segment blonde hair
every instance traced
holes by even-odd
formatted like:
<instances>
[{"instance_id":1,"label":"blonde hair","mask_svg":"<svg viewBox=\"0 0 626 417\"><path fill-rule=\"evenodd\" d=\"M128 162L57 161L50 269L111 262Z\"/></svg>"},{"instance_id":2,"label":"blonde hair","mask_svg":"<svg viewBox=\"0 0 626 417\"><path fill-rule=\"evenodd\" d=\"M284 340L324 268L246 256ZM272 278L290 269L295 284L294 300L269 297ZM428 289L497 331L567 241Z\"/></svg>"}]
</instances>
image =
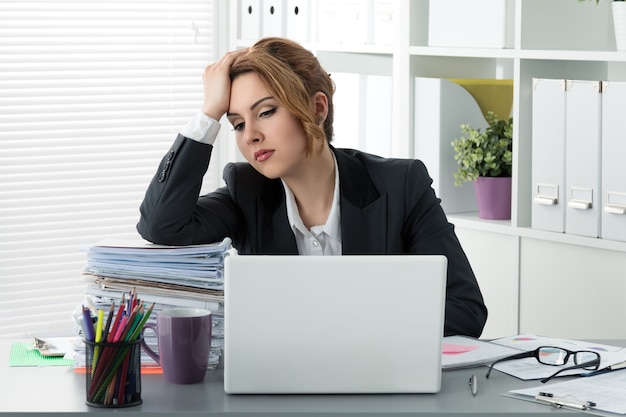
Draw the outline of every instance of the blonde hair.
<instances>
[{"instance_id":1,"label":"blonde hair","mask_svg":"<svg viewBox=\"0 0 626 417\"><path fill-rule=\"evenodd\" d=\"M256 73L260 78L273 97L299 120L305 132L307 139L306 149L308 154L316 149L321 150L325 141L330 142L333 136L333 110L332 97L335 90L335 86L329 75L324 70L315 56L296 42L287 39L273 37L261 39L252 46L247 53L239 57L231 67L230 76L232 80L245 73L252 72ZM325 94L328 100L328 113L321 128L312 107L312 101L313 95L318 92Z\"/></svg>"}]
</instances>

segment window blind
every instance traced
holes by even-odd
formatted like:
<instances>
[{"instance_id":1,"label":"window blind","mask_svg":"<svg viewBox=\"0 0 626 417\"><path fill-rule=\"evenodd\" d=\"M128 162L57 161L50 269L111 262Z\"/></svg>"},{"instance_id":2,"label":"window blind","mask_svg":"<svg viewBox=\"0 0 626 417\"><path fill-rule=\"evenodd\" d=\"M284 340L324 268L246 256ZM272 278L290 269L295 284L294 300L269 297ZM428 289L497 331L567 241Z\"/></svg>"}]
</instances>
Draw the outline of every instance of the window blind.
<instances>
[{"instance_id":1,"label":"window blind","mask_svg":"<svg viewBox=\"0 0 626 417\"><path fill-rule=\"evenodd\" d=\"M217 44L217 2L209 0L76 0L0 1L0 337L46 336L72 334L71 311L83 301L84 284L81 273L86 261L83 249L107 237L135 237L140 202L159 161L171 144L179 130L200 108L202 100L202 68L215 59ZM205 191L219 185L219 162L215 160L203 183Z\"/></svg>"}]
</instances>

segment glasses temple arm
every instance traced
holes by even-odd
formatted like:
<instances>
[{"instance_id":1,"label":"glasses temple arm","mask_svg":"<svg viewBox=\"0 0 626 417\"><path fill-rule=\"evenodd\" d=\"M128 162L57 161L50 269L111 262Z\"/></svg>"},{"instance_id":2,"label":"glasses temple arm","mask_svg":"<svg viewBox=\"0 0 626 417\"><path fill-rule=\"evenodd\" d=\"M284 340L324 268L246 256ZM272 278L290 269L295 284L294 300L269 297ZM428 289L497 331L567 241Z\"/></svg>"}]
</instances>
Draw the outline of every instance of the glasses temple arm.
<instances>
[{"instance_id":1,"label":"glasses temple arm","mask_svg":"<svg viewBox=\"0 0 626 417\"><path fill-rule=\"evenodd\" d=\"M512 360L521 359L530 357L534 357L535 351L530 351L528 352L524 352L511 356L499 359L493 362L492 362L486 375L487 380L488 379L494 366L495 365L501 362Z\"/></svg>"},{"instance_id":2,"label":"glasses temple arm","mask_svg":"<svg viewBox=\"0 0 626 417\"><path fill-rule=\"evenodd\" d=\"M557 371L548 377L544 378L540 380L541 383L545 383L549 381L560 374L561 372L571 370L584 368L593 365L598 364L599 366L599 357L598 359L584 363L565 368L563 368Z\"/></svg>"}]
</instances>

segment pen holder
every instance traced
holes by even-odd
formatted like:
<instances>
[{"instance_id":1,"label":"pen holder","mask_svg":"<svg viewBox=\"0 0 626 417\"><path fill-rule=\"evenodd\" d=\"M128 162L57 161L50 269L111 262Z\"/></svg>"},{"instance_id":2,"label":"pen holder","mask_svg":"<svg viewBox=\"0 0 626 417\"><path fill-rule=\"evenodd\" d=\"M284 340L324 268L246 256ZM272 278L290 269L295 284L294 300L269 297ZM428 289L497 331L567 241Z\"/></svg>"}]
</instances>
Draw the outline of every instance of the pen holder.
<instances>
[{"instance_id":1,"label":"pen holder","mask_svg":"<svg viewBox=\"0 0 626 417\"><path fill-rule=\"evenodd\" d=\"M86 404L95 407L118 408L141 404L141 383L140 364L141 342L144 338L140 337L136 340L128 342L100 343L85 340L86 350Z\"/></svg>"}]
</instances>

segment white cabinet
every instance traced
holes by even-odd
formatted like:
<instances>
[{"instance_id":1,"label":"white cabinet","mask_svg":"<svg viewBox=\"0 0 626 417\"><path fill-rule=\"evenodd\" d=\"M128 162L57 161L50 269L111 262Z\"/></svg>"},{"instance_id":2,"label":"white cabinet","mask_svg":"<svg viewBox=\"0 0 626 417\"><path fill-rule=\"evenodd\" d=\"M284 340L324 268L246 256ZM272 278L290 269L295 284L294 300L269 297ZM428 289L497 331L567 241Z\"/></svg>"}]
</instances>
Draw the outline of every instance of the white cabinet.
<instances>
[{"instance_id":1,"label":"white cabinet","mask_svg":"<svg viewBox=\"0 0 626 417\"><path fill-rule=\"evenodd\" d=\"M518 330L518 270L516 261L519 253L519 244L516 236L503 233L498 233L482 230L465 229L457 226L456 232L475 273L488 309L488 319L482 334L483 338L497 338L507 335L517 334Z\"/></svg>"},{"instance_id":2,"label":"white cabinet","mask_svg":"<svg viewBox=\"0 0 626 417\"><path fill-rule=\"evenodd\" d=\"M392 112L383 118L390 121L390 156L416 157L420 154L415 137L414 81L417 77L513 79L514 84L513 104L514 140L512 215L511 221L487 221L479 219L476 213L448 213L450 221L456 225L459 236L473 265L486 298L491 315L484 336L493 337L524 331L564 337L586 337L619 338L625 335L624 329L604 324L611 321L611 312L617 317L624 317L624 304L620 299L626 280L626 241L577 236L533 229L531 221L532 201L532 97L533 79L544 78L581 80L626 81L626 54L616 51L611 21L610 2L567 0L507 0L507 33L513 33L512 46L503 48L443 47L428 46L429 0L395 0L393 13L394 43L375 44L376 37L368 36L361 41L353 40L337 42L325 38L319 31L329 30L316 24L317 8L332 2L311 2L311 39L324 39L324 42L310 42L303 45L315 53L329 72L392 77L391 92ZM231 47L248 46L251 41L232 38ZM375 15L375 0L365 1L371 16Z\"/></svg>"},{"instance_id":3,"label":"white cabinet","mask_svg":"<svg viewBox=\"0 0 626 417\"><path fill-rule=\"evenodd\" d=\"M618 339L626 337L626 326L622 325L622 317L626 317L626 304L623 296L626 292L626 256L623 251L614 251L531 238L522 238L520 246L520 331L557 337L581 339Z\"/></svg>"}]
</instances>

